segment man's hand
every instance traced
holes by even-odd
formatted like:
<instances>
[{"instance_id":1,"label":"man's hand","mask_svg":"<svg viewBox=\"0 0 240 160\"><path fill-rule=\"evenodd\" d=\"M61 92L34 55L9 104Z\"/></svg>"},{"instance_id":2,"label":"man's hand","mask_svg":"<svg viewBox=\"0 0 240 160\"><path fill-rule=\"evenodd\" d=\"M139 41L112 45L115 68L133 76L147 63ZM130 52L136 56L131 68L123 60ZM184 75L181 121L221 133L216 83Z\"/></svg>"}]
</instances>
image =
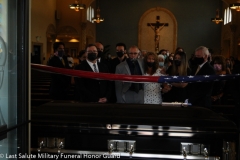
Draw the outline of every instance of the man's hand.
<instances>
[{"instance_id":1,"label":"man's hand","mask_svg":"<svg viewBox=\"0 0 240 160\"><path fill-rule=\"evenodd\" d=\"M101 98L100 97L98 102L101 103L106 103L107 102L107 98L105 97Z\"/></svg>"},{"instance_id":2,"label":"man's hand","mask_svg":"<svg viewBox=\"0 0 240 160\"><path fill-rule=\"evenodd\" d=\"M171 89L171 85L167 83L163 83L163 85L162 92L165 93L169 92Z\"/></svg>"}]
</instances>

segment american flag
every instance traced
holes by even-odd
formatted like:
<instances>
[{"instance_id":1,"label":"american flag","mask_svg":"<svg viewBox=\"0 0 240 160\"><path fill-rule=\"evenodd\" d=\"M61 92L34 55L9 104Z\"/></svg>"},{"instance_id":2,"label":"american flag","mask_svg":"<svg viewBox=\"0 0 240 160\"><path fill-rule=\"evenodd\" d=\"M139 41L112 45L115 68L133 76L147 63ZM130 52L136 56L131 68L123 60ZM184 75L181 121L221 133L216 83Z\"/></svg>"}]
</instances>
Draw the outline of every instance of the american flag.
<instances>
[{"instance_id":1,"label":"american flag","mask_svg":"<svg viewBox=\"0 0 240 160\"><path fill-rule=\"evenodd\" d=\"M70 76L86 78L100 79L104 80L119 81L129 82L146 83L150 82L159 83L183 83L202 82L213 81L228 80L233 79L240 78L240 73L236 74L226 75L201 75L191 76L193 75L187 76L159 76L161 77L153 76L149 76L129 75L116 74L104 73L97 73L84 71L78 70L73 70L69 69L59 68L43 65L35 64L31 64L32 69L40 70L40 71L66 75Z\"/></svg>"},{"instance_id":2,"label":"american flag","mask_svg":"<svg viewBox=\"0 0 240 160\"><path fill-rule=\"evenodd\" d=\"M159 77L159 78L158 82L161 83L165 83L163 82L170 83L185 83L200 82L217 81L226 80L235 79L240 77L240 76L239 72L238 74L224 75L199 75L191 76L193 75L187 76L163 76Z\"/></svg>"}]
</instances>

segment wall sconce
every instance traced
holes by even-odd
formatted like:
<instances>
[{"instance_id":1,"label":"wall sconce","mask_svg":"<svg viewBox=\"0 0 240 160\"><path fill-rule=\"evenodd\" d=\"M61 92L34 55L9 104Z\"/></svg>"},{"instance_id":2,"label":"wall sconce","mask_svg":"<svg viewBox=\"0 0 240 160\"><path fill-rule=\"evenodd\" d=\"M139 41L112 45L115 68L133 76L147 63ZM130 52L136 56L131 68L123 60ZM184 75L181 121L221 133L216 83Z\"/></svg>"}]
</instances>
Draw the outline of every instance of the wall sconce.
<instances>
[{"instance_id":1,"label":"wall sconce","mask_svg":"<svg viewBox=\"0 0 240 160\"><path fill-rule=\"evenodd\" d=\"M79 0L76 0L75 3L76 4L70 4L69 7L70 9L74 9L75 11L79 11L79 10L87 8L86 7L86 5L84 4L79 4Z\"/></svg>"},{"instance_id":2,"label":"wall sconce","mask_svg":"<svg viewBox=\"0 0 240 160\"><path fill-rule=\"evenodd\" d=\"M237 3L230 4L230 8L236 10L236 11L240 11L240 0L238 0Z\"/></svg>"},{"instance_id":3,"label":"wall sconce","mask_svg":"<svg viewBox=\"0 0 240 160\"><path fill-rule=\"evenodd\" d=\"M220 19L219 13L219 9L217 9L216 12L216 17L211 19L211 21L217 24L218 24L224 20L221 18Z\"/></svg>"}]
</instances>

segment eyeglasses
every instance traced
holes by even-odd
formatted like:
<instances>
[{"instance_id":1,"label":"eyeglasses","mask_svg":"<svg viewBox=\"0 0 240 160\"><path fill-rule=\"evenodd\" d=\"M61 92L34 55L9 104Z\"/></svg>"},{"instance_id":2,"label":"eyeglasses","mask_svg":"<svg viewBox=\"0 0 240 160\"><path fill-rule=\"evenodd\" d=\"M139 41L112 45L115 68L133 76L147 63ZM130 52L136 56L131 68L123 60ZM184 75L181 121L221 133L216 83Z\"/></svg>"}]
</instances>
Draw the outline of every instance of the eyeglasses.
<instances>
[{"instance_id":1,"label":"eyeglasses","mask_svg":"<svg viewBox=\"0 0 240 160\"><path fill-rule=\"evenodd\" d=\"M98 51L103 51L105 49L97 48Z\"/></svg>"},{"instance_id":2,"label":"eyeglasses","mask_svg":"<svg viewBox=\"0 0 240 160\"><path fill-rule=\"evenodd\" d=\"M87 53L98 53L98 51L94 50L91 50L87 51Z\"/></svg>"},{"instance_id":3,"label":"eyeglasses","mask_svg":"<svg viewBox=\"0 0 240 160\"><path fill-rule=\"evenodd\" d=\"M135 52L133 53L128 53L131 54L138 55L136 54L139 54Z\"/></svg>"}]
</instances>

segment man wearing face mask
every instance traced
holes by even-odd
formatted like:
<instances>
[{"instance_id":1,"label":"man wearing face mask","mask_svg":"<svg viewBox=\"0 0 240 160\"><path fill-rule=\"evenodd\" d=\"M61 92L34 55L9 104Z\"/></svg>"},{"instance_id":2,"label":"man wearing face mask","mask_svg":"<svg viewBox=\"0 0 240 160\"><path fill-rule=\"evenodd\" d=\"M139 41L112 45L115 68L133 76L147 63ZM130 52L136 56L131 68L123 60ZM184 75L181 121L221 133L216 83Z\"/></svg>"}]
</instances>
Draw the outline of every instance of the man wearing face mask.
<instances>
[{"instance_id":1,"label":"man wearing face mask","mask_svg":"<svg viewBox=\"0 0 240 160\"><path fill-rule=\"evenodd\" d=\"M72 77L59 74L52 74L51 77L50 94L51 98L54 99L58 100L67 99L67 97L71 81L71 78ZM65 46L63 42L56 42L53 44L54 54L49 61L48 65L54 67L61 68L65 68L70 69L69 63L65 54L64 50Z\"/></svg>"},{"instance_id":2,"label":"man wearing face mask","mask_svg":"<svg viewBox=\"0 0 240 160\"><path fill-rule=\"evenodd\" d=\"M116 57L112 59L111 58L110 65L110 69L109 67L110 73L115 73L116 67L117 65L126 60L126 45L123 43L117 43L116 46L116 53L117 57ZM117 100L115 92L115 83L116 82L112 81L112 93L110 98L110 102L112 103L116 103Z\"/></svg>"},{"instance_id":3,"label":"man wearing face mask","mask_svg":"<svg viewBox=\"0 0 240 160\"><path fill-rule=\"evenodd\" d=\"M97 58L98 62L107 66L109 70L109 68L110 62L105 58L107 57L104 57L103 53L104 55L104 47L102 43L100 42L96 42L95 44L97 48L98 52L98 54Z\"/></svg>"},{"instance_id":4,"label":"man wearing face mask","mask_svg":"<svg viewBox=\"0 0 240 160\"><path fill-rule=\"evenodd\" d=\"M111 73L115 73L116 67L117 65L126 60L126 45L123 43L117 43L116 46L116 53L117 57L116 57L111 60L111 64L110 71Z\"/></svg>"},{"instance_id":5,"label":"man wearing face mask","mask_svg":"<svg viewBox=\"0 0 240 160\"><path fill-rule=\"evenodd\" d=\"M211 106L211 96L212 92L213 82L197 82L193 83L190 83L188 87L189 87L189 89L188 102L195 106L200 106L208 108L212 107ZM197 66L192 70L191 75L215 75L215 72L213 67L209 64L208 59L209 53L208 48L207 48L203 46L199 46L195 51L194 64L197 64Z\"/></svg>"},{"instance_id":6,"label":"man wearing face mask","mask_svg":"<svg viewBox=\"0 0 240 160\"><path fill-rule=\"evenodd\" d=\"M139 83L132 83L119 81L115 81L115 87L116 91L117 103L138 103L143 104L144 102L143 84ZM137 58L139 54L140 51L137 46L131 46L129 49L128 54L129 58L128 58L123 62L117 65L115 74L134 75L143 75L144 73L143 64L143 60Z\"/></svg>"},{"instance_id":7,"label":"man wearing face mask","mask_svg":"<svg viewBox=\"0 0 240 160\"><path fill-rule=\"evenodd\" d=\"M105 80L100 80L85 78L75 78L76 90L77 88L76 97L81 101L86 102L103 103L107 103L110 97L111 93L111 86L109 82ZM97 57L98 53L97 48L94 44L89 44L86 49L87 55L87 59L81 62L81 64L75 69L77 70L81 70L86 71L100 73L98 72L108 73L108 69L105 65L100 63L97 61Z\"/></svg>"}]
</instances>

